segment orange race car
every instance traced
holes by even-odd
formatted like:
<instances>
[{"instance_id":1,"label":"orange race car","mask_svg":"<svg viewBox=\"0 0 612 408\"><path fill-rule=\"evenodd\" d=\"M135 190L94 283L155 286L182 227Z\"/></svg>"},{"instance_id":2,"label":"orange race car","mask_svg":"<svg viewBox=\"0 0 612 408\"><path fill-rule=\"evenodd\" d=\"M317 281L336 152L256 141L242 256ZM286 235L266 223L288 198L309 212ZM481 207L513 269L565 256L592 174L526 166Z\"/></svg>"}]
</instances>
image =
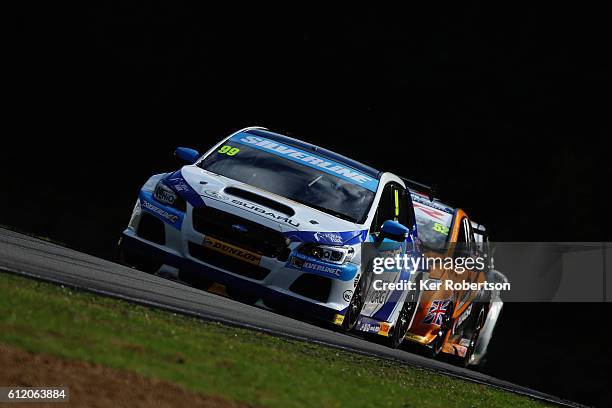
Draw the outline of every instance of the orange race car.
<instances>
[{"instance_id":1,"label":"orange race car","mask_svg":"<svg viewBox=\"0 0 612 408\"><path fill-rule=\"evenodd\" d=\"M424 258L428 261L418 309L405 338L408 344L417 345L427 351L430 356L443 356L460 365L479 364L482 360L497 321L502 305L499 293L487 286L489 281L502 282L506 280L502 274L493 270L491 257L488 251L488 241L484 227L472 222L462 209L454 208L438 200L413 191L412 197L419 235L423 248ZM484 337L480 340L481 331Z\"/></svg>"}]
</instances>

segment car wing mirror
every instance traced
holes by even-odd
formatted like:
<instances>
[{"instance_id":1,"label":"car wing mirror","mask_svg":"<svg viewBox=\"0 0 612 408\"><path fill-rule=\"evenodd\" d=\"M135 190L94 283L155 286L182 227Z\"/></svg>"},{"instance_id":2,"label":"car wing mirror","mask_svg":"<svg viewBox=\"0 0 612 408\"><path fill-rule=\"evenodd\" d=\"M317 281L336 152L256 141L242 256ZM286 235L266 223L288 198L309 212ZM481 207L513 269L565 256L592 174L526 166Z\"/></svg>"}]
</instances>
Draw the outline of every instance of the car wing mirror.
<instances>
[{"instance_id":1,"label":"car wing mirror","mask_svg":"<svg viewBox=\"0 0 612 408\"><path fill-rule=\"evenodd\" d=\"M176 157L183 161L188 163L189 164L193 164L197 161L200 156L199 152L197 150L185 147L177 147L175 151L175 157Z\"/></svg>"},{"instance_id":2,"label":"car wing mirror","mask_svg":"<svg viewBox=\"0 0 612 408\"><path fill-rule=\"evenodd\" d=\"M410 229L396 221L390 220L386 220L383 224L381 228L381 238L386 238L398 242L404 242L410 233Z\"/></svg>"}]
</instances>

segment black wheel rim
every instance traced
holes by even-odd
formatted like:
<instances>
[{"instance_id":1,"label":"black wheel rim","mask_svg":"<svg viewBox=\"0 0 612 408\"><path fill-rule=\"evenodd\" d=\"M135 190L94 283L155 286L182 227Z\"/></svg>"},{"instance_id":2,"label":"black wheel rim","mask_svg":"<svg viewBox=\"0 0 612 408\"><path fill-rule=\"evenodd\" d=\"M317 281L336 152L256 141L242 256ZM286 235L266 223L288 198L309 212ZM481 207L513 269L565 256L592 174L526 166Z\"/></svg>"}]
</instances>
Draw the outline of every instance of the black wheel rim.
<instances>
[{"instance_id":1,"label":"black wheel rim","mask_svg":"<svg viewBox=\"0 0 612 408\"><path fill-rule=\"evenodd\" d=\"M406 303L399 317L393 335L393 339L392 343L393 347L397 348L402 342L408 328L409 320L409 312L412 308L410 307L406 308Z\"/></svg>"},{"instance_id":2,"label":"black wheel rim","mask_svg":"<svg viewBox=\"0 0 612 408\"><path fill-rule=\"evenodd\" d=\"M418 292L412 291L410 294L410 299L406 299L397 321L396 327L393 334L392 344L396 349L401 344L406 333L409 327L412 316L417 306Z\"/></svg>"},{"instance_id":3,"label":"black wheel rim","mask_svg":"<svg viewBox=\"0 0 612 408\"><path fill-rule=\"evenodd\" d=\"M345 326L348 330L353 329L357 322L363 306L364 301L363 296L364 292L365 280L363 276L359 281L356 292L354 294L348 307L345 319Z\"/></svg>"}]
</instances>

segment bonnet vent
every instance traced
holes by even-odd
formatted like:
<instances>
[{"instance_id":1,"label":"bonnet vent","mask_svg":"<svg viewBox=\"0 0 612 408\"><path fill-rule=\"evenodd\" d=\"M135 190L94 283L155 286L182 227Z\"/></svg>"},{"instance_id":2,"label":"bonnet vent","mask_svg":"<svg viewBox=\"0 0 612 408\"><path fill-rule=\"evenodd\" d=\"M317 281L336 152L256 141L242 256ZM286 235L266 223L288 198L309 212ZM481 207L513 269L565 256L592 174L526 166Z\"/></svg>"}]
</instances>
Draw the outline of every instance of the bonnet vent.
<instances>
[{"instance_id":1,"label":"bonnet vent","mask_svg":"<svg viewBox=\"0 0 612 408\"><path fill-rule=\"evenodd\" d=\"M288 216L295 216L295 211L291 207L268 198L248 191L233 187L229 187L224 189L225 193L247 200L251 202L259 204L266 207L280 212Z\"/></svg>"}]
</instances>

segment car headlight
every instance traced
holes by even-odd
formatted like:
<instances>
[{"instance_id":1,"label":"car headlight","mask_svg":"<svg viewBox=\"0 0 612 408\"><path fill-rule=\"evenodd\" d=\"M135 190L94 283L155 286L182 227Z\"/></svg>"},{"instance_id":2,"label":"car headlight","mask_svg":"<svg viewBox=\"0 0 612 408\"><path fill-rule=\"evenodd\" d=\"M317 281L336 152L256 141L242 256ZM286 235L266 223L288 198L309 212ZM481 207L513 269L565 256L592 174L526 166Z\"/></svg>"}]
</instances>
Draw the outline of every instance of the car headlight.
<instances>
[{"instance_id":1,"label":"car headlight","mask_svg":"<svg viewBox=\"0 0 612 408\"><path fill-rule=\"evenodd\" d=\"M186 211L186 204L184 200L175 192L167 186L161 181L159 181L156 186L153 193L154 198L161 203L181 211Z\"/></svg>"},{"instance_id":2,"label":"car headlight","mask_svg":"<svg viewBox=\"0 0 612 408\"><path fill-rule=\"evenodd\" d=\"M299 253L327 262L338 264L343 264L350 261L353 257L355 253L354 248L347 246L330 246L314 244L304 244L297 249Z\"/></svg>"}]
</instances>

